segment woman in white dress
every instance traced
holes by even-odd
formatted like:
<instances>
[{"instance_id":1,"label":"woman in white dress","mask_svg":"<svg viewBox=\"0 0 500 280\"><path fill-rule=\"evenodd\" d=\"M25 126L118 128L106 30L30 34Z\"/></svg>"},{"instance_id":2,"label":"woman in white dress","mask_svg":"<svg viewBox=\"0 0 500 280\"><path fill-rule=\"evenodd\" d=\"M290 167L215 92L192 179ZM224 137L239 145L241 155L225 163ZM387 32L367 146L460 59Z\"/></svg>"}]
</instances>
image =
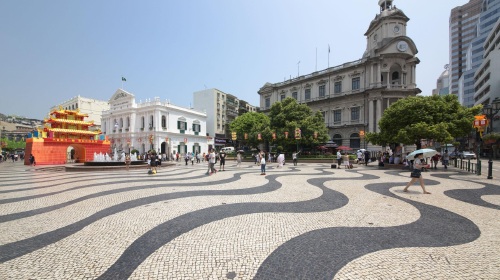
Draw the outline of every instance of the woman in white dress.
<instances>
[{"instance_id":1,"label":"woman in white dress","mask_svg":"<svg viewBox=\"0 0 500 280\"><path fill-rule=\"evenodd\" d=\"M279 168L283 167L285 158L284 159L284 154L282 153L281 152L277 158L278 164L278 168Z\"/></svg>"}]
</instances>

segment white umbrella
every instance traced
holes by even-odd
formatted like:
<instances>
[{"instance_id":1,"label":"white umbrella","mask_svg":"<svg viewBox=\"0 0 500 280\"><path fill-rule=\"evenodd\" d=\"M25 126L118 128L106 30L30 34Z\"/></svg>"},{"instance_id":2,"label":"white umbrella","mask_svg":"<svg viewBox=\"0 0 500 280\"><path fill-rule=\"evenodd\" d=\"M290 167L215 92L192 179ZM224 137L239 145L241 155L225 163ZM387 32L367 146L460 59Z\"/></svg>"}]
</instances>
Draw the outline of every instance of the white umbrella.
<instances>
[{"instance_id":1,"label":"white umbrella","mask_svg":"<svg viewBox=\"0 0 500 280\"><path fill-rule=\"evenodd\" d=\"M431 157L436 154L437 154L437 151L432 149L429 149L425 148L427 149L422 149L416 150L411 153L407 156L406 155L406 159L411 160L413 160L417 154L423 154L424 158Z\"/></svg>"}]
</instances>

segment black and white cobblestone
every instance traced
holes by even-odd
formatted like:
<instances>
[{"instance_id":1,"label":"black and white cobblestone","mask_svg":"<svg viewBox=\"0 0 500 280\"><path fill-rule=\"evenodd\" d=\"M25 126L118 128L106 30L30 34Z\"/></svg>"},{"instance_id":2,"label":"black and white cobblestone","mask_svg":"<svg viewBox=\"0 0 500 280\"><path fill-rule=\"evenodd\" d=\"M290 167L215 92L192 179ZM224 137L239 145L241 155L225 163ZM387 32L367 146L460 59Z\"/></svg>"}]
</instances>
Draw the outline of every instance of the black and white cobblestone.
<instances>
[{"instance_id":1,"label":"black and white cobblestone","mask_svg":"<svg viewBox=\"0 0 500 280\"><path fill-rule=\"evenodd\" d=\"M500 279L500 224L497 217L500 209L500 185L498 180L486 180L455 170L429 172L424 174L430 195L423 195L417 184L404 194L402 189L409 179L408 172L361 167L351 170L330 169L328 164L300 164L295 167L286 165L282 170L268 165L267 176L260 176L260 166L247 164L239 169L229 163L224 171L207 177L205 165L164 167L157 175L149 176L142 170L89 173L44 172L16 164L2 163L0 167L0 279L407 279Z\"/></svg>"}]
</instances>

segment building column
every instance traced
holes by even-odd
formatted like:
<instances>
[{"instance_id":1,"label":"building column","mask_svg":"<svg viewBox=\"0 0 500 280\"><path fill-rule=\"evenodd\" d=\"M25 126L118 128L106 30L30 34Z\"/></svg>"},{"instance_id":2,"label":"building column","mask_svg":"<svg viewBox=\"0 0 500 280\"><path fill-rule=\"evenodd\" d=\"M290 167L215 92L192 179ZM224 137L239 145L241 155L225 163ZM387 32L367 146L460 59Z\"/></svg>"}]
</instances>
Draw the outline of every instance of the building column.
<instances>
[{"instance_id":1,"label":"building column","mask_svg":"<svg viewBox=\"0 0 500 280\"><path fill-rule=\"evenodd\" d=\"M376 80L378 85L381 85L382 81L381 80L381 63L378 63L377 66L377 71L376 76L377 76Z\"/></svg>"},{"instance_id":2,"label":"building column","mask_svg":"<svg viewBox=\"0 0 500 280\"><path fill-rule=\"evenodd\" d=\"M379 122L381 118L382 106L382 98L381 98L377 100L376 117L375 126L376 124L376 130L375 130L377 133L380 132L380 127L379 129L378 122Z\"/></svg>"},{"instance_id":3,"label":"building column","mask_svg":"<svg viewBox=\"0 0 500 280\"><path fill-rule=\"evenodd\" d=\"M370 132L374 132L373 120L374 112L374 102L373 100L369 100L368 117L368 131Z\"/></svg>"}]
</instances>

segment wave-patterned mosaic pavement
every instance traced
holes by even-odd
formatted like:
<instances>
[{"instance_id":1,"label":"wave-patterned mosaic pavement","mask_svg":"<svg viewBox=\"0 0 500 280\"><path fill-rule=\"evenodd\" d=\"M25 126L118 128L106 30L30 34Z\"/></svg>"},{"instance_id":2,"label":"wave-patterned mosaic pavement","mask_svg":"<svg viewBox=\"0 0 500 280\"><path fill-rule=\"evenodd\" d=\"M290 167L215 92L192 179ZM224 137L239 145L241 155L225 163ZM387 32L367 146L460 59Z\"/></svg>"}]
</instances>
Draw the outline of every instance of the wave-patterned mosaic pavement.
<instances>
[{"instance_id":1,"label":"wave-patterned mosaic pavement","mask_svg":"<svg viewBox=\"0 0 500 280\"><path fill-rule=\"evenodd\" d=\"M409 194L401 191L409 179L409 172L360 166L352 170L332 169L326 164L302 164L280 168L268 164L267 176L260 175L260 166L245 163L239 168L230 162L224 171L207 177L205 164L163 168L155 175L149 175L143 170L88 172L64 172L53 169L27 167L17 163L0 163L0 279L500 279L500 182L451 169L424 173L427 188L433 194L423 195L418 185L411 187Z\"/></svg>"}]
</instances>

